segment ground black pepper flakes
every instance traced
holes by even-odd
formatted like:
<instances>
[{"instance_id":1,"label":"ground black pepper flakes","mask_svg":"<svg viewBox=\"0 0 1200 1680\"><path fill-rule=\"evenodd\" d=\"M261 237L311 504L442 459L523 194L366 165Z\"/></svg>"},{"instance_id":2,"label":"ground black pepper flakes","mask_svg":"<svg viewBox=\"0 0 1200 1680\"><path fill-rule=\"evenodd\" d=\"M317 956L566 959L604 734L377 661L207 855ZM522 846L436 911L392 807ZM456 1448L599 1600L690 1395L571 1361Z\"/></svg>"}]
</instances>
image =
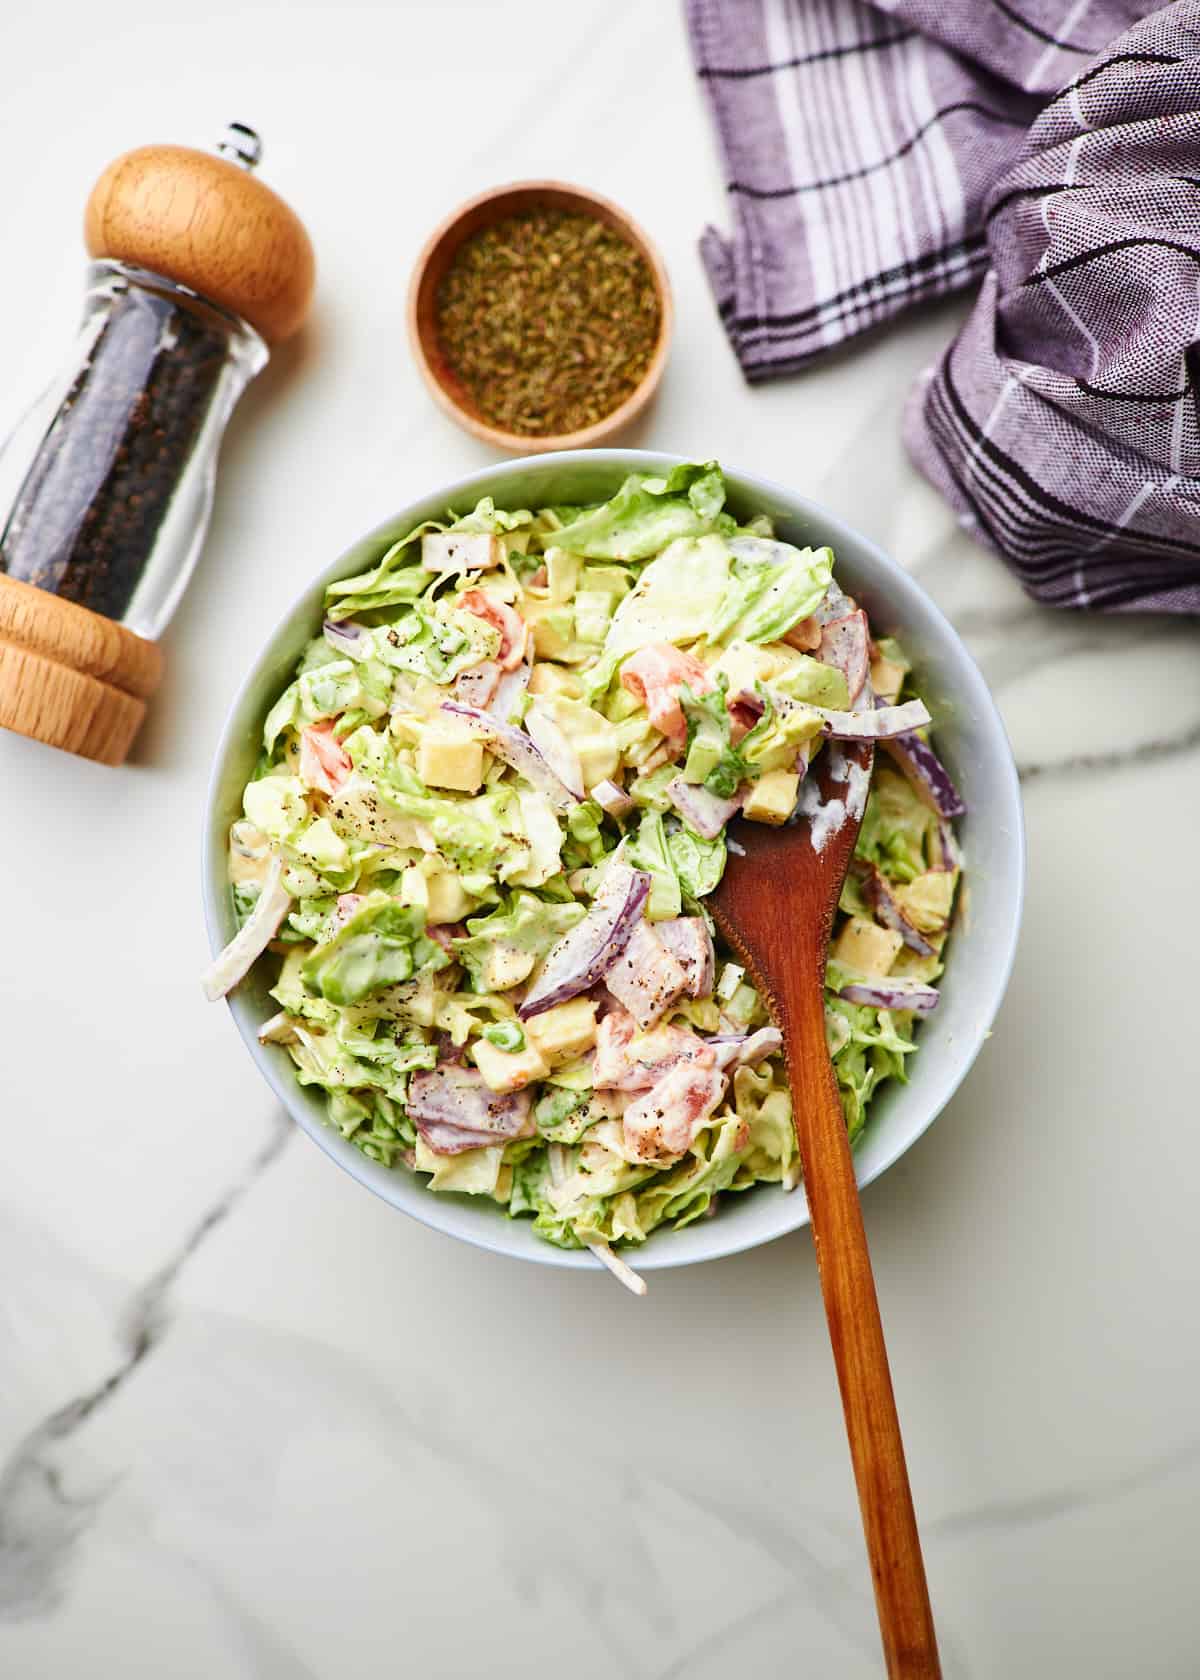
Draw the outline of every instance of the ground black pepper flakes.
<instances>
[{"instance_id":1,"label":"ground black pepper flakes","mask_svg":"<svg viewBox=\"0 0 1200 1680\"><path fill-rule=\"evenodd\" d=\"M436 300L436 328L446 359L486 422L532 437L557 435L581 429L609 415L634 392L649 367L661 330L661 305L648 262L626 237L592 215L538 206L499 220L462 243L441 283Z\"/></svg>"},{"instance_id":2,"label":"ground black pepper flakes","mask_svg":"<svg viewBox=\"0 0 1200 1680\"><path fill-rule=\"evenodd\" d=\"M177 300L136 286L114 296L99 334L55 417L20 489L0 541L0 571L118 620L123 618L152 553L155 540L215 396L229 352L229 332Z\"/></svg>"}]
</instances>

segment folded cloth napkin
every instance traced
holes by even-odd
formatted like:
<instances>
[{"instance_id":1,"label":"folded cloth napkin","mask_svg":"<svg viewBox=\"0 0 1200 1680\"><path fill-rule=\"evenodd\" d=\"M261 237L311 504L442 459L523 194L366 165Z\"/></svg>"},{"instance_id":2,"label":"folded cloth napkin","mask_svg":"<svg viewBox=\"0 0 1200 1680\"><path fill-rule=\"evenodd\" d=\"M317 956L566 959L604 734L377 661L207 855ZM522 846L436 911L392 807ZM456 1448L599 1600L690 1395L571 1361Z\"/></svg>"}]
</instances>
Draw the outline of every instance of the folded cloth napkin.
<instances>
[{"instance_id":1,"label":"folded cloth napkin","mask_svg":"<svg viewBox=\"0 0 1200 1680\"><path fill-rule=\"evenodd\" d=\"M722 318L748 380L792 372L861 331L984 276L979 298L957 341L920 382L906 410L905 437L914 459L970 528L1008 560L1029 593L1052 606L1117 610L1200 611L1200 0L1180 0L1160 11L1129 0L686 0L694 58L718 128L735 225L730 240L709 228L700 245Z\"/></svg>"}]
</instances>

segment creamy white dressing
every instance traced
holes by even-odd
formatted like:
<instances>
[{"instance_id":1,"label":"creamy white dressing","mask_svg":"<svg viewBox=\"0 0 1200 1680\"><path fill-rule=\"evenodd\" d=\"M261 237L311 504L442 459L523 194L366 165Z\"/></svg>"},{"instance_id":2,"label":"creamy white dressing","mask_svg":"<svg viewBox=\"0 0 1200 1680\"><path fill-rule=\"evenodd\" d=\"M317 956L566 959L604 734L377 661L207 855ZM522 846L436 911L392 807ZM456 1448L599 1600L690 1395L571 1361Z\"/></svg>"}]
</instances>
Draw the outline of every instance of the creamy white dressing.
<instances>
[{"instance_id":1,"label":"creamy white dressing","mask_svg":"<svg viewBox=\"0 0 1200 1680\"><path fill-rule=\"evenodd\" d=\"M822 853L829 842L840 830L846 820L847 812L845 801L840 798L824 799L816 781L806 781L802 786L798 809L808 819L811 843L815 852Z\"/></svg>"},{"instance_id":2,"label":"creamy white dressing","mask_svg":"<svg viewBox=\"0 0 1200 1680\"><path fill-rule=\"evenodd\" d=\"M845 783L845 795L827 799L823 797L819 784L814 780L806 780L802 785L797 810L809 819L811 842L815 851L820 854L849 818L858 821L864 813L870 786L871 772L856 760L848 760L840 746L831 742L826 750L829 773L833 781Z\"/></svg>"}]
</instances>

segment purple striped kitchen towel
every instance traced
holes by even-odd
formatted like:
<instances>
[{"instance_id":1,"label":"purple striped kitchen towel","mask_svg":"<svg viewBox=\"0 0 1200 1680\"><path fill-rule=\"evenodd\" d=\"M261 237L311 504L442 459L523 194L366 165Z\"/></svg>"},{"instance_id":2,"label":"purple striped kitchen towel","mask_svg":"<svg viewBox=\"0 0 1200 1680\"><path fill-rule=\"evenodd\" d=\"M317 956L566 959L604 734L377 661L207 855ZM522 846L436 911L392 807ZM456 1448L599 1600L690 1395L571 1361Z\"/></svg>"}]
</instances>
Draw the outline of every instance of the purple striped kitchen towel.
<instances>
[{"instance_id":1,"label":"purple striped kitchen towel","mask_svg":"<svg viewBox=\"0 0 1200 1680\"><path fill-rule=\"evenodd\" d=\"M733 216L732 238L708 229L700 245L722 318L748 380L792 372L859 332L983 277L982 291L960 336L912 394L905 420L906 442L917 464L952 504L964 525L1006 557L1030 595L1055 606L1124 611L1200 611L1200 0L1181 0L1160 10L1125 0L686 0L695 63L717 124Z\"/></svg>"}]
</instances>

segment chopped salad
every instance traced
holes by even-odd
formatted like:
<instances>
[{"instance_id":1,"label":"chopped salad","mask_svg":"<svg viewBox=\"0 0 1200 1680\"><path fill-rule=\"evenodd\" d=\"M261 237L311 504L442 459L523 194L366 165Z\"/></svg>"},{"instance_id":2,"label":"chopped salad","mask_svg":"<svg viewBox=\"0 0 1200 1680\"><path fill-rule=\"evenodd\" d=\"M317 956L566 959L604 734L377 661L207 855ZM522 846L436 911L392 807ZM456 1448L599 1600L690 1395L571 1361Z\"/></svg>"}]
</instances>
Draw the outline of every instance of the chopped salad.
<instances>
[{"instance_id":1,"label":"chopped salad","mask_svg":"<svg viewBox=\"0 0 1200 1680\"><path fill-rule=\"evenodd\" d=\"M205 978L209 996L223 996L260 960L272 963L277 1010L259 1036L286 1049L300 1082L325 1092L329 1124L380 1165L421 1174L430 1190L488 1197L556 1245L589 1248L635 1285L614 1249L713 1213L722 1197L768 1181L792 1189L800 1176L781 1038L750 978L722 946L703 902L722 878L732 818L771 824L820 819L806 775L816 755L847 739L879 742L825 977L828 1039L851 1140L861 1135L877 1087L904 1074L918 1020L933 1009L962 863L952 824L965 807L928 740L929 717L898 641L873 635L865 613L833 580L834 554L781 541L764 516L737 523L717 464L682 464L664 477L634 475L603 505L500 509L490 501L411 530L364 573L328 586L325 622L265 721L262 755L229 838L229 875L240 930Z\"/></svg>"}]
</instances>

